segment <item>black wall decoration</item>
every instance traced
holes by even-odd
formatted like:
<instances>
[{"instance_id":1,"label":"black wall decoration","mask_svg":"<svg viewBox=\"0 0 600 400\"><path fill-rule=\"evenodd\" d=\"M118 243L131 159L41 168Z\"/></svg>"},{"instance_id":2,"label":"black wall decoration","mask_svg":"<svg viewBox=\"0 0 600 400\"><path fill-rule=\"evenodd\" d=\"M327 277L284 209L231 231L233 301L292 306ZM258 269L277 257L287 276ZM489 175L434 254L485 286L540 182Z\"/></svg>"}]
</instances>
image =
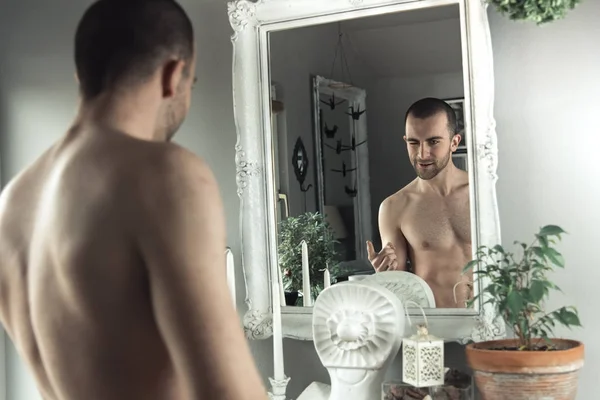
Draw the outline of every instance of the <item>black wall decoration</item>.
<instances>
[{"instance_id":1,"label":"black wall decoration","mask_svg":"<svg viewBox=\"0 0 600 400\"><path fill-rule=\"evenodd\" d=\"M355 121L359 120L362 115L366 112L366 108L365 110L360 110L360 105L356 110L353 105L348 109L352 111L348 113L348 111L346 114L352 117L354 121Z\"/></svg>"},{"instance_id":2,"label":"black wall decoration","mask_svg":"<svg viewBox=\"0 0 600 400\"><path fill-rule=\"evenodd\" d=\"M342 162L342 168L338 170L339 169L331 169L332 172L341 173L343 177L347 177L346 176L348 172L352 172L356 170L356 168L348 169L345 162Z\"/></svg>"},{"instance_id":3,"label":"black wall decoration","mask_svg":"<svg viewBox=\"0 0 600 400\"><path fill-rule=\"evenodd\" d=\"M335 136L338 130L339 129L337 125L334 125L333 128L330 129L325 122L324 132L327 138L329 139L333 139Z\"/></svg>"},{"instance_id":4,"label":"black wall decoration","mask_svg":"<svg viewBox=\"0 0 600 400\"><path fill-rule=\"evenodd\" d=\"M335 147L327 143L325 143L325 146L336 151L336 154L340 155L343 151L347 151L347 149L344 149L344 146L341 139L336 141L336 145Z\"/></svg>"},{"instance_id":5,"label":"black wall decoration","mask_svg":"<svg viewBox=\"0 0 600 400\"><path fill-rule=\"evenodd\" d=\"M325 142L325 139L334 139L339 129L339 128L336 124L331 129L324 120L323 111L324 110L320 109L322 140L324 146L334 150L337 155L339 155L343 152L348 151L356 151L357 148L367 142L367 140L357 143L356 137L354 133L352 135L351 141L349 145L345 145L341 139L335 140L335 146ZM348 110L344 113L353 118L352 119L353 124L357 123L367 110L361 110L359 105L356 109L353 105L348 107ZM336 101L335 93L331 96L328 100L321 100L321 103L326 104L332 111L346 100ZM357 196L358 189L356 183L356 177L353 177L354 183L351 187L347 185L345 187L345 191L348 196L354 198ZM349 172L353 172L358 169L356 168L349 169L343 160L341 169L331 169L332 172L340 173L343 177L347 176ZM355 128L353 132L357 132Z\"/></svg>"},{"instance_id":6,"label":"black wall decoration","mask_svg":"<svg viewBox=\"0 0 600 400\"><path fill-rule=\"evenodd\" d=\"M357 186L355 185L354 184L354 188L350 188L350 187L346 185L345 187L345 191L348 196L354 198L357 196L358 192Z\"/></svg>"},{"instance_id":7,"label":"black wall decoration","mask_svg":"<svg viewBox=\"0 0 600 400\"><path fill-rule=\"evenodd\" d=\"M339 105L343 104L346 101L343 99L339 101L337 103L334 92L332 95L327 101L321 100L320 101L325 104L328 105L331 110L335 110L335 108Z\"/></svg>"},{"instance_id":8,"label":"black wall decoration","mask_svg":"<svg viewBox=\"0 0 600 400\"><path fill-rule=\"evenodd\" d=\"M353 134L351 141L351 145L349 146L344 146L345 150L349 150L356 151L356 148L366 143L367 141L368 140L364 140L364 141L357 144L355 135Z\"/></svg>"},{"instance_id":9,"label":"black wall decoration","mask_svg":"<svg viewBox=\"0 0 600 400\"><path fill-rule=\"evenodd\" d=\"M304 185L308 171L309 166L309 162L308 155L302 140L301 137L298 137L293 151L292 162L294 170L295 175L300 185L300 189L304 194L304 208L306 212L306 193L311 189L312 185L310 183L306 188Z\"/></svg>"},{"instance_id":10,"label":"black wall decoration","mask_svg":"<svg viewBox=\"0 0 600 400\"><path fill-rule=\"evenodd\" d=\"M308 191L312 185L310 185L306 188L304 188L304 183L308 172L309 162L307 152L300 136L298 138L295 144L292 160L293 165L295 174L298 181L300 183L301 189L304 192Z\"/></svg>"}]
</instances>

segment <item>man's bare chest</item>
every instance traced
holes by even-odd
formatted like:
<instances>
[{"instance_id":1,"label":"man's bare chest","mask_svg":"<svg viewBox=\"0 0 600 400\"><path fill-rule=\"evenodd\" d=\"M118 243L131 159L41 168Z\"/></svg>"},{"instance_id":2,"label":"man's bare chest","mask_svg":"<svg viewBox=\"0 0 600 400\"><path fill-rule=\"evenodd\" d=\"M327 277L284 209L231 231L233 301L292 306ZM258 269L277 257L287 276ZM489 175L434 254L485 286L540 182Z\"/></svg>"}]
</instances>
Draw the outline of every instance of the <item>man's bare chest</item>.
<instances>
[{"instance_id":1,"label":"man's bare chest","mask_svg":"<svg viewBox=\"0 0 600 400\"><path fill-rule=\"evenodd\" d=\"M446 249L453 246L471 244L470 211L468 196L456 196L449 198L444 198L425 196L416 196L409 201L401 214L399 224L404 235L411 247L425 250L430 249Z\"/></svg>"}]
</instances>

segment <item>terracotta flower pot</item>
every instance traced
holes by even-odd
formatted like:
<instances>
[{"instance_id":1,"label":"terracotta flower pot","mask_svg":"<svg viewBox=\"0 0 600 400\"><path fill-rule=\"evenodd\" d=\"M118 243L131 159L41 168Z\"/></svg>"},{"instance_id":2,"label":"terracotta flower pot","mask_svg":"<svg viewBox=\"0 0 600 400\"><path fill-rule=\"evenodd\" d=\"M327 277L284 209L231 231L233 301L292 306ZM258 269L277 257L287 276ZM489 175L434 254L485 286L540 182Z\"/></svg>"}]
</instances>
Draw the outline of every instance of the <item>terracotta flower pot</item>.
<instances>
[{"instance_id":1,"label":"terracotta flower pot","mask_svg":"<svg viewBox=\"0 0 600 400\"><path fill-rule=\"evenodd\" d=\"M558 350L543 351L491 350L495 348L510 348L516 346L516 340L501 340L469 344L466 348L466 356L468 364L473 370L475 381L483 400L574 400L576 396L578 383L578 374L584 363L584 345L580 342L571 340L553 339L552 342Z\"/></svg>"}]
</instances>

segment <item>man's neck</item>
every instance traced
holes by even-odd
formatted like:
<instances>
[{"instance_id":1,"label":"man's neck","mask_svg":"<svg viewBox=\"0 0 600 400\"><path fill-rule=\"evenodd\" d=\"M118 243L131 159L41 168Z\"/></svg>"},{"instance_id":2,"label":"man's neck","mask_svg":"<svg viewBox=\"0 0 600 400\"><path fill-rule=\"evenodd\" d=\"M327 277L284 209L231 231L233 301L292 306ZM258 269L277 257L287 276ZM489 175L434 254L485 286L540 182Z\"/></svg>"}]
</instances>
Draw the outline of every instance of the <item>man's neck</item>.
<instances>
[{"instance_id":1,"label":"man's neck","mask_svg":"<svg viewBox=\"0 0 600 400\"><path fill-rule=\"evenodd\" d=\"M458 172L458 168L453 163L450 159L445 168L441 171L433 178L429 180L418 178L419 185L424 190L434 192L442 196L447 196L456 188L456 177Z\"/></svg>"},{"instance_id":2,"label":"man's neck","mask_svg":"<svg viewBox=\"0 0 600 400\"><path fill-rule=\"evenodd\" d=\"M108 131L116 132L143 140L156 141L162 139L156 137L156 117L158 110L158 105L149 104L148 100L142 96L134 94L118 94L109 93L102 94L91 100L82 100L74 124L84 127L93 127Z\"/></svg>"}]
</instances>

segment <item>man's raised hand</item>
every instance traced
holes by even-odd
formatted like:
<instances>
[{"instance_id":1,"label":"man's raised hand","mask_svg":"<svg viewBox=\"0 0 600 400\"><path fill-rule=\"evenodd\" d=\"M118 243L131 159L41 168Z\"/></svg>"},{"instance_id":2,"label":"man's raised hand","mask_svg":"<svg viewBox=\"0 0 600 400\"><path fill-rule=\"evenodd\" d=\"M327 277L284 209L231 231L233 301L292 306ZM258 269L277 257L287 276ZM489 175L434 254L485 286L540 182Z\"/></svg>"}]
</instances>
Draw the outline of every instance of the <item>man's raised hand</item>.
<instances>
[{"instance_id":1,"label":"man's raised hand","mask_svg":"<svg viewBox=\"0 0 600 400\"><path fill-rule=\"evenodd\" d=\"M397 270L399 265L394 247L391 243L387 243L378 254L375 250L372 242L367 240L367 246L368 258L376 272L381 272L391 270Z\"/></svg>"}]
</instances>

